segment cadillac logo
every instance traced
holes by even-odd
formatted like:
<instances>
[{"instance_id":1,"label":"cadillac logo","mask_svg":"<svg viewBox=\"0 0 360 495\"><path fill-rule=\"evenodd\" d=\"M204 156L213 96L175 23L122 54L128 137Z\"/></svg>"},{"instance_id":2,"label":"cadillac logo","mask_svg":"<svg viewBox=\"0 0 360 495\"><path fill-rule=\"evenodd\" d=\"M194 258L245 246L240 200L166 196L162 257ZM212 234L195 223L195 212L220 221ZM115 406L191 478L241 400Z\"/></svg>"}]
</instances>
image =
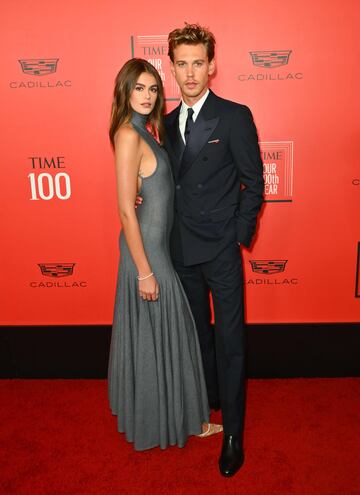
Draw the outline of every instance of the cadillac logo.
<instances>
[{"instance_id":1,"label":"cadillac logo","mask_svg":"<svg viewBox=\"0 0 360 495\"><path fill-rule=\"evenodd\" d=\"M57 68L58 58L53 58L49 59L27 59L19 60L23 73L35 76L41 76L50 74L55 73Z\"/></svg>"},{"instance_id":2,"label":"cadillac logo","mask_svg":"<svg viewBox=\"0 0 360 495\"><path fill-rule=\"evenodd\" d=\"M289 59L292 50L282 50L280 51L254 51L250 52L252 60L254 66L268 68L273 68L289 64L288 63Z\"/></svg>"},{"instance_id":3,"label":"cadillac logo","mask_svg":"<svg viewBox=\"0 0 360 495\"><path fill-rule=\"evenodd\" d=\"M288 260L250 260L251 267L253 272L261 274L273 275L272 274L284 272L286 264Z\"/></svg>"},{"instance_id":4,"label":"cadillac logo","mask_svg":"<svg viewBox=\"0 0 360 495\"><path fill-rule=\"evenodd\" d=\"M72 275L75 263L39 263L38 265L40 268L42 275L54 278L66 277Z\"/></svg>"}]
</instances>

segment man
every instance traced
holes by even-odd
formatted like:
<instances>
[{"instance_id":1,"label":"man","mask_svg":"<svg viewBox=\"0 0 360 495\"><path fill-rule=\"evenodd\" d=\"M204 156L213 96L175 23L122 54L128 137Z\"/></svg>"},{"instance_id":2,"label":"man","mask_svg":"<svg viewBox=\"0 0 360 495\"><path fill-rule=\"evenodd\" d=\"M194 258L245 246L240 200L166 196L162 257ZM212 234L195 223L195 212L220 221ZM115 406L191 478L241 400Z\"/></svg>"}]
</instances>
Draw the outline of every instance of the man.
<instances>
[{"instance_id":1,"label":"man","mask_svg":"<svg viewBox=\"0 0 360 495\"><path fill-rule=\"evenodd\" d=\"M184 28L172 31L169 35L169 52L172 72L180 88L182 103L165 118L166 136L165 146L171 159L176 186L175 216L171 242L171 249L174 265L184 287L196 322L202 354L210 408L222 410L224 433L223 444L219 462L220 473L225 476L233 476L243 463L243 426L245 399L244 380L244 339L243 276L239 245L249 246L256 227L256 219L262 203L263 186L262 163L258 145L257 133L250 111L247 107L218 97L208 88L209 78L215 71L214 49L216 43L212 33L198 25L186 24ZM212 295L215 318L215 333L210 324L209 290Z\"/></svg>"}]
</instances>

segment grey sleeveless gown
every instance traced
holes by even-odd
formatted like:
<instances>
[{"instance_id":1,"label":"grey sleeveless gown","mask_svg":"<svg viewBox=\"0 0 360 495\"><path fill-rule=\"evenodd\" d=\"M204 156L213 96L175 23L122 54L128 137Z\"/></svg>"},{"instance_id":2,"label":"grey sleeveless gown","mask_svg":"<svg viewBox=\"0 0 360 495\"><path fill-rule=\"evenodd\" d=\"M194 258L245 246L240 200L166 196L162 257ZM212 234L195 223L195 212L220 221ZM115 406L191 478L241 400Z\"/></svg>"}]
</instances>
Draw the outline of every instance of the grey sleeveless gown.
<instances>
[{"instance_id":1,"label":"grey sleeveless gown","mask_svg":"<svg viewBox=\"0 0 360 495\"><path fill-rule=\"evenodd\" d=\"M141 194L144 203L137 210L145 251L160 288L159 300L153 302L143 301L138 293L137 271L129 251L124 235L120 233L120 259L112 333L108 377L109 397L112 413L118 416L118 431L125 432L127 441L134 443L135 450L143 450L158 446L164 449L169 445L184 446L188 436L201 433L201 423L209 421L209 409L201 356L195 325L184 291L172 264L169 249L169 240L173 218L174 185L169 160L166 152L146 129L146 117L134 112L132 119L133 127L147 143L155 154L157 165L155 172L142 180Z\"/></svg>"}]
</instances>

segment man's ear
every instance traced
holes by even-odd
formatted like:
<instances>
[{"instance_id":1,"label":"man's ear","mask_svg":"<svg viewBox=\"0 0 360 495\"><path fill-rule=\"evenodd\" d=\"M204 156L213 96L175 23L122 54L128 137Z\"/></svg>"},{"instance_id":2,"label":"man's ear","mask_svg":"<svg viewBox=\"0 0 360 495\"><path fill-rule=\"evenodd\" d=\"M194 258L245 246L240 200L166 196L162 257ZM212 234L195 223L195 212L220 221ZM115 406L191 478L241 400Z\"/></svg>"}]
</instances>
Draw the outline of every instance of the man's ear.
<instances>
[{"instance_id":1,"label":"man's ear","mask_svg":"<svg viewBox=\"0 0 360 495\"><path fill-rule=\"evenodd\" d=\"M175 69L174 64L170 59L170 69L173 76L175 77Z\"/></svg>"},{"instance_id":2,"label":"man's ear","mask_svg":"<svg viewBox=\"0 0 360 495\"><path fill-rule=\"evenodd\" d=\"M208 74L211 75L215 72L215 59L213 58L209 63L209 67Z\"/></svg>"}]
</instances>

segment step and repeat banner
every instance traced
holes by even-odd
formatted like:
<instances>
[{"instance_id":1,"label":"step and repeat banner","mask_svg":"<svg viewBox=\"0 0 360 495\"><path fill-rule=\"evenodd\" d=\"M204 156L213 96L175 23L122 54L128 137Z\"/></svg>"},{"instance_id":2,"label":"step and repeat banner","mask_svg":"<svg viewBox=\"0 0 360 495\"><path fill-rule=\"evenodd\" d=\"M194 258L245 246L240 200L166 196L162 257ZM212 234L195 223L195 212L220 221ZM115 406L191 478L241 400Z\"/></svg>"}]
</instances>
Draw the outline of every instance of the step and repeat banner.
<instances>
[{"instance_id":1,"label":"step and repeat banner","mask_svg":"<svg viewBox=\"0 0 360 495\"><path fill-rule=\"evenodd\" d=\"M113 156L107 135L114 77L125 61L133 56L145 58L157 68L165 84L168 112L179 103L179 90L170 73L167 52L167 33L186 22L198 22L210 28L217 38L216 62L217 70L210 87L219 95L251 107L257 127L264 167L266 201L260 217L257 236L251 250L243 250L245 273L247 318L248 323L327 322L356 322L360 315L360 243L359 90L359 38L357 34L358 2L295 0L291 2L268 0L216 3L184 1L173 5L164 0L135 2L68 0L58 2L39 0L1 3L1 5L1 222L1 325L109 324L112 320L119 251L118 247L119 223L117 211Z\"/></svg>"}]
</instances>

